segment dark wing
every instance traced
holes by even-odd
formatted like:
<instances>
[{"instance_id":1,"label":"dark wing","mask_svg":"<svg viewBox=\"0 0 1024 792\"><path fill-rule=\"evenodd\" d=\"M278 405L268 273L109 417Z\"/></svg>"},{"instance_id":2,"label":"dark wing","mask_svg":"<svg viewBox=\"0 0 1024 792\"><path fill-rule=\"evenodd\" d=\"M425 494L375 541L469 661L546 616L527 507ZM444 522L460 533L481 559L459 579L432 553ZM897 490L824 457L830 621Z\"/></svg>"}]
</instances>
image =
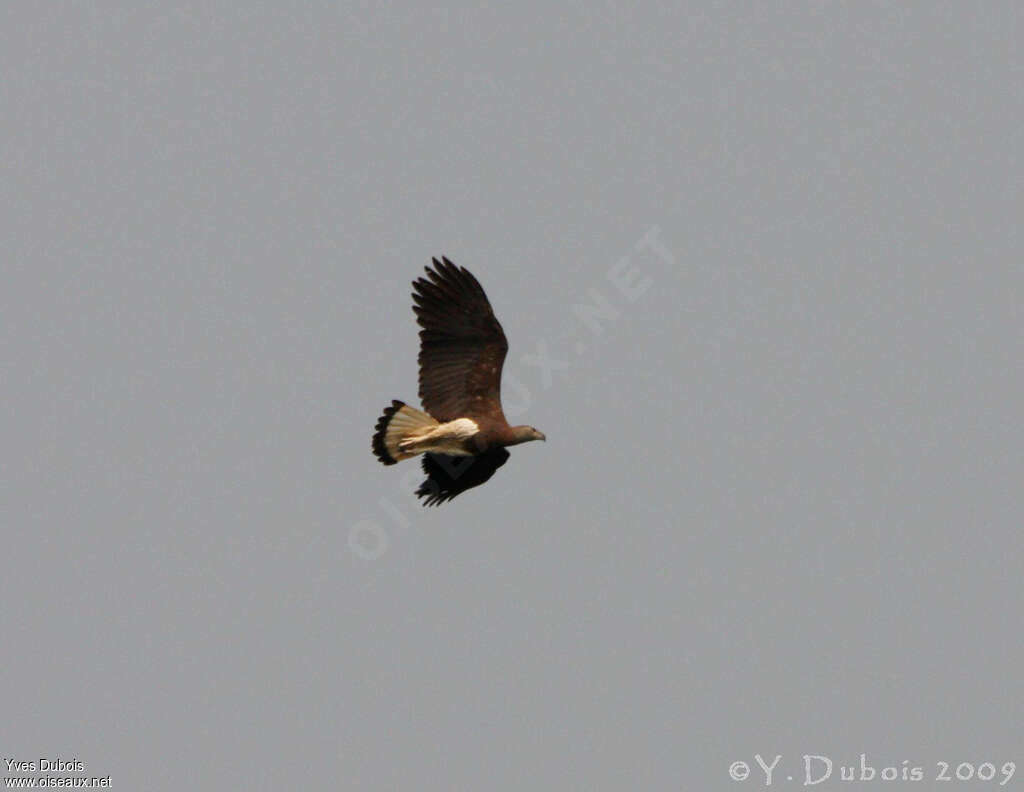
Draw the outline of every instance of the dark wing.
<instances>
[{"instance_id":1,"label":"dark wing","mask_svg":"<svg viewBox=\"0 0 1024 792\"><path fill-rule=\"evenodd\" d=\"M433 259L434 269L426 268L427 277L414 280L413 307L420 325L419 394L424 409L437 420L443 422L462 417L489 416L504 422L500 399L501 371L508 347L504 333L480 284L472 274L445 258L440 261Z\"/></svg>"},{"instance_id":2,"label":"dark wing","mask_svg":"<svg viewBox=\"0 0 1024 792\"><path fill-rule=\"evenodd\" d=\"M476 456L452 456L443 454L427 453L423 455L422 466L427 478L416 491L416 495L423 499L423 505L429 506L438 505L457 496L468 489L481 485L491 478L495 471L507 461L510 455L504 447L496 447Z\"/></svg>"}]
</instances>

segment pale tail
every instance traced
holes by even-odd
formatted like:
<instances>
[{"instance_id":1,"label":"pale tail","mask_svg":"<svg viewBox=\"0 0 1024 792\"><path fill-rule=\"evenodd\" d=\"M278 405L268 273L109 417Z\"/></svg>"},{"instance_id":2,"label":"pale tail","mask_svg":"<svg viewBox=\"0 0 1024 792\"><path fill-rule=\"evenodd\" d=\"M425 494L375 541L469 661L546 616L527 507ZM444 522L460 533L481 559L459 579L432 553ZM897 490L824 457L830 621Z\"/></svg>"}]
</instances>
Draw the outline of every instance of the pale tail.
<instances>
[{"instance_id":1,"label":"pale tail","mask_svg":"<svg viewBox=\"0 0 1024 792\"><path fill-rule=\"evenodd\" d=\"M438 425L437 421L427 414L413 408L398 400L394 400L391 405L384 410L376 425L376 430L372 442L373 452L383 464L390 465L416 455L399 451L399 443L404 439L418 435Z\"/></svg>"}]
</instances>

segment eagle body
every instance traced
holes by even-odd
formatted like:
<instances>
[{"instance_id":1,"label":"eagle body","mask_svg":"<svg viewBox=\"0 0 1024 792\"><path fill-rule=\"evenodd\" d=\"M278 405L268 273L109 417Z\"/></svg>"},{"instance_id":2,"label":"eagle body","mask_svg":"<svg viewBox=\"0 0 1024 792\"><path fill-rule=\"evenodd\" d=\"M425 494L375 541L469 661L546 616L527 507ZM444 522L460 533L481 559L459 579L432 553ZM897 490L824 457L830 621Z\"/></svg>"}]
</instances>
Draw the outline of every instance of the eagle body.
<instances>
[{"instance_id":1,"label":"eagle body","mask_svg":"<svg viewBox=\"0 0 1024 792\"><path fill-rule=\"evenodd\" d=\"M423 468L428 478L416 492L426 505L436 505L488 480L509 457L506 447L546 437L532 426L509 426L500 403L501 372L508 347L505 335L478 280L467 270L443 258L425 271L427 275L414 281L413 308L420 326L419 393L424 410L418 410L396 399L379 418L371 445L375 455L386 466L422 454Z\"/></svg>"}]
</instances>

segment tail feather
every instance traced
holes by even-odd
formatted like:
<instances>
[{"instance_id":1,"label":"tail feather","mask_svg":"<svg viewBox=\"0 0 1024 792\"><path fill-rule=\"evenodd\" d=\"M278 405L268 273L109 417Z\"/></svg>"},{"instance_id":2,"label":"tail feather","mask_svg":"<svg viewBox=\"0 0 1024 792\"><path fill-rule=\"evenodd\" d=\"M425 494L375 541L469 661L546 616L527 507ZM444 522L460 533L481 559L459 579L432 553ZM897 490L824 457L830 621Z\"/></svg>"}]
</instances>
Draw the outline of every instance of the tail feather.
<instances>
[{"instance_id":1,"label":"tail feather","mask_svg":"<svg viewBox=\"0 0 1024 792\"><path fill-rule=\"evenodd\" d=\"M382 464L390 465L417 455L399 451L399 444L402 440L413 436L438 425L437 421L427 414L413 408L398 400L394 400L391 405L385 408L376 425L372 443L373 451Z\"/></svg>"}]
</instances>

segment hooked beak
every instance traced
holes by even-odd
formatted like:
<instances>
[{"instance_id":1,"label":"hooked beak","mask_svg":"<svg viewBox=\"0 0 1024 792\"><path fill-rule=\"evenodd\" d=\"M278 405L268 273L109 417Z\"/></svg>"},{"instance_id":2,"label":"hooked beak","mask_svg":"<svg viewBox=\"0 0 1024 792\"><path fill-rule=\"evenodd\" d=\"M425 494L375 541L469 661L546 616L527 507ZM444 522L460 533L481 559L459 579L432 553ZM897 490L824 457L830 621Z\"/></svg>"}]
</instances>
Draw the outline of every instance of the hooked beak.
<instances>
[{"instance_id":1,"label":"hooked beak","mask_svg":"<svg viewBox=\"0 0 1024 792\"><path fill-rule=\"evenodd\" d=\"M540 440L546 442L546 436L543 432L538 432L539 437L537 438Z\"/></svg>"}]
</instances>

